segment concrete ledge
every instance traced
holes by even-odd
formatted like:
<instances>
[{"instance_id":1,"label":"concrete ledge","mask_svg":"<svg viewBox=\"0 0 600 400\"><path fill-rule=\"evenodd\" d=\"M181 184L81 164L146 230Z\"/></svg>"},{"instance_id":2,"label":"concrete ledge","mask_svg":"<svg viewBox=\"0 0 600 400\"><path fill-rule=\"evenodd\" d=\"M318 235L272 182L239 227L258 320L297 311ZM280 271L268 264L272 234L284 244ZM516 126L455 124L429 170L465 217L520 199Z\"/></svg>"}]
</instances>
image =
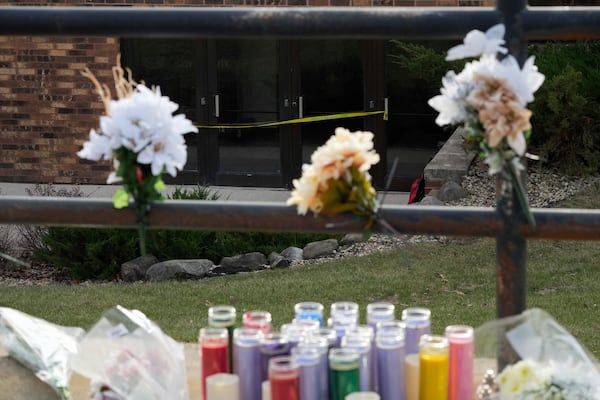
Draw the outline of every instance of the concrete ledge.
<instances>
[{"instance_id":1,"label":"concrete ledge","mask_svg":"<svg viewBox=\"0 0 600 400\"><path fill-rule=\"evenodd\" d=\"M477 154L477 150L470 150L465 148L464 143L464 132L462 128L457 128L441 149L427 165L424 170L424 173L426 181L438 181L442 183L449 181L453 181L460 184L463 178L467 173L470 165Z\"/></svg>"}]
</instances>

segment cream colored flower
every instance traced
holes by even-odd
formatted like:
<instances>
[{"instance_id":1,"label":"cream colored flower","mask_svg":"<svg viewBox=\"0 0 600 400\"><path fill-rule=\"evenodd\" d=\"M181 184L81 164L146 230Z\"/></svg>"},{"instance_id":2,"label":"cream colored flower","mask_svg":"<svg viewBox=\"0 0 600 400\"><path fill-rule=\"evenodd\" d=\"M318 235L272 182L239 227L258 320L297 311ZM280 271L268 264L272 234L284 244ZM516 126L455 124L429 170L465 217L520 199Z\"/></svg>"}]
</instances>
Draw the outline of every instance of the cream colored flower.
<instances>
[{"instance_id":1,"label":"cream colored flower","mask_svg":"<svg viewBox=\"0 0 600 400\"><path fill-rule=\"evenodd\" d=\"M303 167L303 175L298 179L294 179L293 182L294 189L291 194L291 196L287 201L287 205L297 205L298 215L305 215L309 209L314 213L318 214L324 205L318 195L318 191L320 184L319 176L315 172L314 168L310 165L305 164Z\"/></svg>"},{"instance_id":2,"label":"cream colored flower","mask_svg":"<svg viewBox=\"0 0 600 400\"><path fill-rule=\"evenodd\" d=\"M512 102L504 103L500 102L479 112L479 117L481 122L485 128L488 145L492 148L496 148L505 137L508 144L519 156L525 155L526 143L523 132L532 128L529 119L531 115L531 111L522 107L518 102Z\"/></svg>"}]
</instances>

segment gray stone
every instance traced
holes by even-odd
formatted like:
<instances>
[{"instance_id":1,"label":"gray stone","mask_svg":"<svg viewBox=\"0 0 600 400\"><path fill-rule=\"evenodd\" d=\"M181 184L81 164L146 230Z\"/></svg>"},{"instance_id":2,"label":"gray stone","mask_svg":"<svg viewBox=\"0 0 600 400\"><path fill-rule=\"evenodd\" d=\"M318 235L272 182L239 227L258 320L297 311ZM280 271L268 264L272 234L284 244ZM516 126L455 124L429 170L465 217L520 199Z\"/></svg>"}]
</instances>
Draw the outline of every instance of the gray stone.
<instances>
[{"instance_id":1,"label":"gray stone","mask_svg":"<svg viewBox=\"0 0 600 400\"><path fill-rule=\"evenodd\" d=\"M328 239L309 243L303 248L303 255L305 259L309 259L318 258L318 257L332 254L339 246L338 240L334 239Z\"/></svg>"},{"instance_id":2,"label":"gray stone","mask_svg":"<svg viewBox=\"0 0 600 400\"><path fill-rule=\"evenodd\" d=\"M268 259L269 265L273 268L286 268L290 266L291 262L291 260L287 259L280 254L276 252L273 252L269 254Z\"/></svg>"},{"instance_id":3,"label":"gray stone","mask_svg":"<svg viewBox=\"0 0 600 400\"><path fill-rule=\"evenodd\" d=\"M243 272L250 272L264 269L267 262L265 255L259 252L253 252L230 257L225 257L221 260L220 265L218 270L215 268L214 272L229 274Z\"/></svg>"},{"instance_id":4,"label":"gray stone","mask_svg":"<svg viewBox=\"0 0 600 400\"><path fill-rule=\"evenodd\" d=\"M461 182L462 178L466 175L473 160L478 153L477 149L466 147L464 141L465 131L461 128L455 129L455 131L440 150L427 165L424 170L425 178L430 179L440 180L445 182L450 181Z\"/></svg>"},{"instance_id":5,"label":"gray stone","mask_svg":"<svg viewBox=\"0 0 600 400\"><path fill-rule=\"evenodd\" d=\"M418 205L424 205L437 206L441 206L445 205L444 203L437 198L432 196L425 196L420 202L416 203L413 204Z\"/></svg>"},{"instance_id":6,"label":"gray stone","mask_svg":"<svg viewBox=\"0 0 600 400\"><path fill-rule=\"evenodd\" d=\"M132 282L146 279L146 273L149 268L160 261L153 255L149 254L126 262L121 265L121 269L120 273L123 280L127 282Z\"/></svg>"},{"instance_id":7,"label":"gray stone","mask_svg":"<svg viewBox=\"0 0 600 400\"><path fill-rule=\"evenodd\" d=\"M213 268L214 264L211 260L203 259L196 259L194 260L169 260L155 264L148 269L146 275L149 281L161 281L171 279L199 279L205 277L209 271Z\"/></svg>"},{"instance_id":8,"label":"gray stone","mask_svg":"<svg viewBox=\"0 0 600 400\"><path fill-rule=\"evenodd\" d=\"M365 241L365 235L361 233L349 233L351 234L346 234L340 241L340 245L345 246L363 242Z\"/></svg>"},{"instance_id":9,"label":"gray stone","mask_svg":"<svg viewBox=\"0 0 600 400\"><path fill-rule=\"evenodd\" d=\"M281 254L284 258L289 260L292 261L299 261L303 260L303 250L297 247L288 247L281 252Z\"/></svg>"},{"instance_id":10,"label":"gray stone","mask_svg":"<svg viewBox=\"0 0 600 400\"><path fill-rule=\"evenodd\" d=\"M437 197L440 201L444 202L448 202L458 200L463 198L467 196L468 194L462 186L456 182L452 181L447 181L449 182L445 182L439 190Z\"/></svg>"}]
</instances>

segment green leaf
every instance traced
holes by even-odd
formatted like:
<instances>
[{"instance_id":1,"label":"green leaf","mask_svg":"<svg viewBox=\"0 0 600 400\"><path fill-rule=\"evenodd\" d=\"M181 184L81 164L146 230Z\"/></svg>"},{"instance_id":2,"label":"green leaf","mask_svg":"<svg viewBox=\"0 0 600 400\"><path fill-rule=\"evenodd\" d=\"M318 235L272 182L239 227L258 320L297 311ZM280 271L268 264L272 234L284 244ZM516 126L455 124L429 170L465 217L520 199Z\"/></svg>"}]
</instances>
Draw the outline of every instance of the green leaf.
<instances>
[{"instance_id":1,"label":"green leaf","mask_svg":"<svg viewBox=\"0 0 600 400\"><path fill-rule=\"evenodd\" d=\"M129 195L125 189L121 188L114 193L112 200L113 200L113 204L116 209L121 209L127 207L129 203Z\"/></svg>"},{"instance_id":2,"label":"green leaf","mask_svg":"<svg viewBox=\"0 0 600 400\"><path fill-rule=\"evenodd\" d=\"M164 182L160 176L156 178L156 181L154 185L154 189L157 191L163 190L167 187L166 186Z\"/></svg>"}]
</instances>

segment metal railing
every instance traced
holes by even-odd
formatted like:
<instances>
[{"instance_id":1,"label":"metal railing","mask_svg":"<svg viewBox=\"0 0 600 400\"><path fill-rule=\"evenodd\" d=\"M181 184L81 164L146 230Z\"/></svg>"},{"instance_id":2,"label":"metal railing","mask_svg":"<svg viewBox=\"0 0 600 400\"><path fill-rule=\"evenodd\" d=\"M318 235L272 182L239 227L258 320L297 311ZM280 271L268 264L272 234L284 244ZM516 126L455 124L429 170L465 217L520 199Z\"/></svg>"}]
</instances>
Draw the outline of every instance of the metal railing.
<instances>
[{"instance_id":1,"label":"metal railing","mask_svg":"<svg viewBox=\"0 0 600 400\"><path fill-rule=\"evenodd\" d=\"M600 39L600 7L574 8L527 8L524 0L498 0L497 8L385 8L213 8L31 7L0 7L0 35L78 35L83 36L244 38L277 37L283 38L442 39L460 38L471 29L484 30L502 21L507 27L507 44L512 54L522 62L525 54L526 40L583 39ZM380 215L399 233L418 234L486 236L497 237L497 316L502 317L519 313L525 309L525 253L526 239L600 240L600 210L533 209L537 227L534 232L526 225L514 196L504 194L498 189L497 209L399 206L383 205ZM148 219L149 228L263 231L330 232L362 231L363 221L349 216L323 217L315 218L297 216L295 209L282 204L215 201L168 201L153 205ZM136 222L135 210L115 210L110 200L50 198L0 197L0 223L19 224L36 224L52 226L134 227Z\"/></svg>"}]
</instances>

